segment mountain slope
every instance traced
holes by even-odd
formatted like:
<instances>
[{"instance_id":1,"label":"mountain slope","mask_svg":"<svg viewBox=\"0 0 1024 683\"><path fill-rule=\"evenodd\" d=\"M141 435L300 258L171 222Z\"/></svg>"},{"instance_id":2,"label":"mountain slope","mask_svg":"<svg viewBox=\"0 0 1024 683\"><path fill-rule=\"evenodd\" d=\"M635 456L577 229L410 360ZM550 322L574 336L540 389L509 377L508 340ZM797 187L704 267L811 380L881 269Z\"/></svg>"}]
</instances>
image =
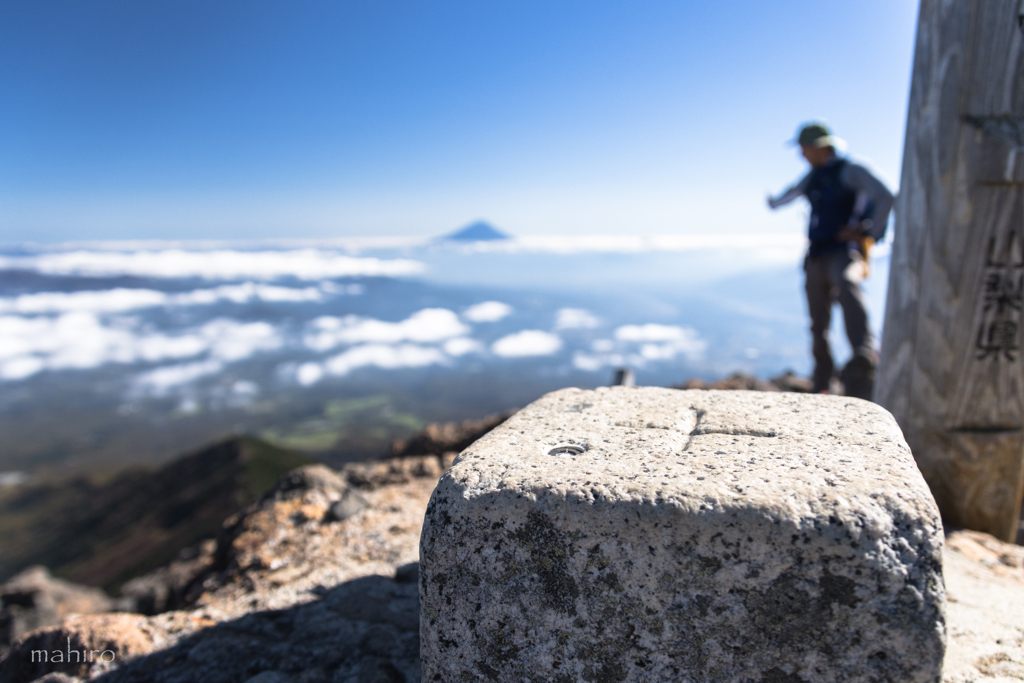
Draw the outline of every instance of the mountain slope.
<instances>
[{"instance_id":1,"label":"mountain slope","mask_svg":"<svg viewBox=\"0 0 1024 683\"><path fill-rule=\"evenodd\" d=\"M180 549L217 534L224 519L252 502L286 472L312 461L296 452L279 448L250 437L230 438L172 462L154 472L127 471L103 486L81 478L64 483L24 488L0 500L0 578L7 577L29 564L44 564L57 575L84 584L114 588L127 579L169 562Z\"/></svg>"}]
</instances>

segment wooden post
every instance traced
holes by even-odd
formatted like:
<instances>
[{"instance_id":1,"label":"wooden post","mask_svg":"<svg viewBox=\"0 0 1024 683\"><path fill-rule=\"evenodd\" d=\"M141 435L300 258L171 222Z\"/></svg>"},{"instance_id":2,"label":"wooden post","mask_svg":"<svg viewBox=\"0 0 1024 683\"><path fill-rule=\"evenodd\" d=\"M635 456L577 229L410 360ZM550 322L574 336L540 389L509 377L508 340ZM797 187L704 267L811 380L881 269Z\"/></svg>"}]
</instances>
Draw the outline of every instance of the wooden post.
<instances>
[{"instance_id":1,"label":"wooden post","mask_svg":"<svg viewBox=\"0 0 1024 683\"><path fill-rule=\"evenodd\" d=\"M1015 540L1024 484L1024 355L1021 342L1024 265L1024 2L1020 0L922 0L918 27L880 367L875 399L894 414L936 499L946 524L988 532L1004 540Z\"/></svg>"}]
</instances>

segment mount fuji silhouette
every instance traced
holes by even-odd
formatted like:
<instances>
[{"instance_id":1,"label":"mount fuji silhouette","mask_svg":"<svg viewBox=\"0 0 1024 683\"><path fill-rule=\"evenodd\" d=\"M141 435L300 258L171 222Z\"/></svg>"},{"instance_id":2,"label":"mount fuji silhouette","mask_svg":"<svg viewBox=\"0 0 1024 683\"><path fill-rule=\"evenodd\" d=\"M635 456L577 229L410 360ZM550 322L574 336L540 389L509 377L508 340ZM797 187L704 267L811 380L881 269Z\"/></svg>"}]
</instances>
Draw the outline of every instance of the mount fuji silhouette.
<instances>
[{"instance_id":1,"label":"mount fuji silhouette","mask_svg":"<svg viewBox=\"0 0 1024 683\"><path fill-rule=\"evenodd\" d=\"M501 232L485 221L477 221L441 238L447 240L468 242L501 240L510 239L511 236Z\"/></svg>"}]
</instances>

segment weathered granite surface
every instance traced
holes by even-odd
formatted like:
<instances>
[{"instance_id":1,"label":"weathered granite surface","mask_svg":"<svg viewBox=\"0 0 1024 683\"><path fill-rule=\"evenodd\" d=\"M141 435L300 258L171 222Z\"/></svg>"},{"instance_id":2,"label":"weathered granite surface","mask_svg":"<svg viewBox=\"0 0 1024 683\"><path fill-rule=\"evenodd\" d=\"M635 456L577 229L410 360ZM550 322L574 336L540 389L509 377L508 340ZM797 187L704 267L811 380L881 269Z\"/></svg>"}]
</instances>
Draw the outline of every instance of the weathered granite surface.
<instances>
[{"instance_id":1,"label":"weathered granite surface","mask_svg":"<svg viewBox=\"0 0 1024 683\"><path fill-rule=\"evenodd\" d=\"M592 391L568 389L550 394L518 413L458 457L431 497L421 539L421 651L424 681L754 681L777 682L939 681L945 644L942 530L936 506L892 417L878 406L855 399L828 396L614 387Z\"/></svg>"}]
</instances>

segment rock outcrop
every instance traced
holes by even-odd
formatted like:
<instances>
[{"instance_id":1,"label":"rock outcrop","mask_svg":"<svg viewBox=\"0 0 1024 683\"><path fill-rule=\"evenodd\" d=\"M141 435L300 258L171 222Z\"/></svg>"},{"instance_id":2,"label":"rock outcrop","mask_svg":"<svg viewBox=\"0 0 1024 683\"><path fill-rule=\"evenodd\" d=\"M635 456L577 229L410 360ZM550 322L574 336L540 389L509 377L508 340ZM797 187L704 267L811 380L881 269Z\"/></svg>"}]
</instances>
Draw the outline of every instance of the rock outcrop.
<instances>
[{"instance_id":1,"label":"rock outcrop","mask_svg":"<svg viewBox=\"0 0 1024 683\"><path fill-rule=\"evenodd\" d=\"M681 384L673 385L672 388L687 390L699 389L704 390L737 390L803 393L810 393L813 387L811 380L798 376L791 371L787 371L766 381L754 376L741 373L734 373L728 377L712 381L706 381L699 378L691 378Z\"/></svg>"},{"instance_id":2,"label":"rock outcrop","mask_svg":"<svg viewBox=\"0 0 1024 683\"><path fill-rule=\"evenodd\" d=\"M52 671L80 680L129 681L244 681L260 675L258 682L371 681L419 681L417 572L418 542L426 501L442 471L438 457L428 456L352 466L364 488L358 491L341 472L320 465L306 466L288 474L258 501L226 521L213 554L189 580L180 602L181 609L153 616L118 614L74 617L60 626L38 630L23 638L0 663L0 683L27 682ZM33 653L66 647L70 637L71 649L102 649L114 652L114 661L74 662L33 662ZM355 498L363 499L342 521L332 510L337 503Z\"/></svg>"},{"instance_id":3,"label":"rock outcrop","mask_svg":"<svg viewBox=\"0 0 1024 683\"><path fill-rule=\"evenodd\" d=\"M13 642L25 634L41 627L57 625L72 614L90 614L108 612L118 604L99 589L80 585L52 577L46 567L34 566L21 572L0 586L0 654L6 651Z\"/></svg>"},{"instance_id":4,"label":"rock outcrop","mask_svg":"<svg viewBox=\"0 0 1024 683\"><path fill-rule=\"evenodd\" d=\"M448 453L459 453L482 436L503 422L517 411L513 410L492 415L479 419L445 423L431 423L415 436L407 440L398 440L393 443L391 449L391 457L417 456L432 454L438 456L442 456Z\"/></svg>"},{"instance_id":5,"label":"rock outcrop","mask_svg":"<svg viewBox=\"0 0 1024 683\"><path fill-rule=\"evenodd\" d=\"M195 579L206 572L214 562L217 545L215 539L206 539L198 544L186 548L169 564L125 583L120 590L120 597L129 602L131 611L147 615L152 615L184 607L186 592Z\"/></svg>"}]
</instances>

